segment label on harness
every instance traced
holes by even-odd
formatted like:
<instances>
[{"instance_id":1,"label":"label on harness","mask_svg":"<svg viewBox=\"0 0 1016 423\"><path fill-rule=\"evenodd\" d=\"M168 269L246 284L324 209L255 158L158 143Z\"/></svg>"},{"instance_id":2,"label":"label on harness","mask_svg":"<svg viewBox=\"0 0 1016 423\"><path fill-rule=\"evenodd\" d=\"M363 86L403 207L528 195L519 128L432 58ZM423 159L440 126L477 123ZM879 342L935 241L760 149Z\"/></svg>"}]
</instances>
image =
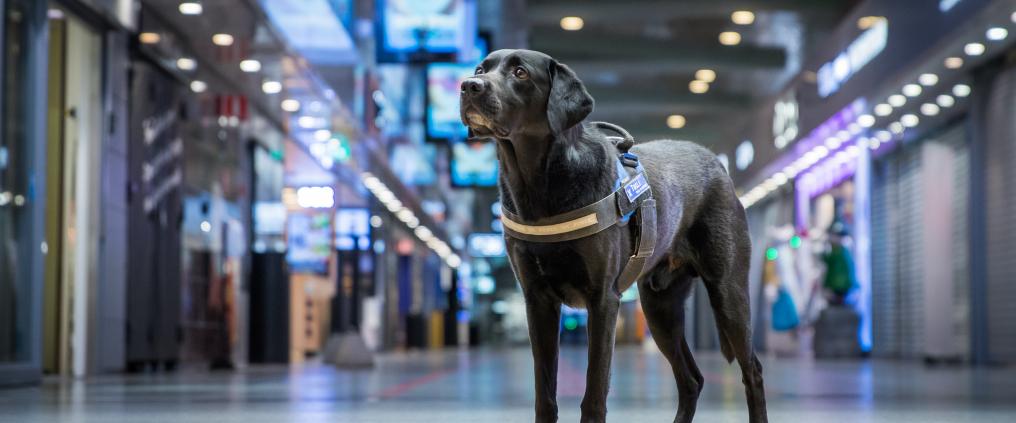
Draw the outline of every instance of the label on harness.
<instances>
[{"instance_id":1,"label":"label on harness","mask_svg":"<svg viewBox=\"0 0 1016 423\"><path fill-rule=\"evenodd\" d=\"M629 201L630 202L634 203L636 199L644 193L650 188L648 182L646 181L644 173L639 173L624 185L624 190Z\"/></svg>"}]
</instances>

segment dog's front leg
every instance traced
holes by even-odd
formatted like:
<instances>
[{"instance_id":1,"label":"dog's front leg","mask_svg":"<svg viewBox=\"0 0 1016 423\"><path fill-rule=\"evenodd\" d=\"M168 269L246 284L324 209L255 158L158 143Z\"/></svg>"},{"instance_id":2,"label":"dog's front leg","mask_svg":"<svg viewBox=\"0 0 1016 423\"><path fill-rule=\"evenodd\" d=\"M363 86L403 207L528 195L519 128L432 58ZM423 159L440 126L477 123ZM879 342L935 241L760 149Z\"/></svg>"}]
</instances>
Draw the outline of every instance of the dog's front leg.
<instances>
[{"instance_id":1,"label":"dog's front leg","mask_svg":"<svg viewBox=\"0 0 1016 423\"><path fill-rule=\"evenodd\" d=\"M527 296L526 303L528 326L534 361L535 381L535 399L536 423L548 422L552 423L557 422L558 412L556 397L561 303L555 300L538 295Z\"/></svg>"},{"instance_id":2,"label":"dog's front leg","mask_svg":"<svg viewBox=\"0 0 1016 423\"><path fill-rule=\"evenodd\" d=\"M606 400L609 388L611 364L615 338L615 328L620 300L619 296L609 290L588 304L588 362L586 388L581 405L581 422L585 423L606 422Z\"/></svg>"}]
</instances>

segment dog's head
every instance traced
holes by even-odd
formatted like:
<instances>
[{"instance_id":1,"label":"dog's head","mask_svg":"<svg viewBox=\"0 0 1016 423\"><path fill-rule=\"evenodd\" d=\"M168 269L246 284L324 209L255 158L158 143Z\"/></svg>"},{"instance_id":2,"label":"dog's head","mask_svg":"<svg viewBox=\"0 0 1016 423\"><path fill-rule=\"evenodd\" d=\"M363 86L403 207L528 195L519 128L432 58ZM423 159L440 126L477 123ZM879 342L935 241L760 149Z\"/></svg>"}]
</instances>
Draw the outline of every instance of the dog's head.
<instances>
[{"instance_id":1,"label":"dog's head","mask_svg":"<svg viewBox=\"0 0 1016 423\"><path fill-rule=\"evenodd\" d=\"M556 135L578 124L592 112L594 101L572 70L543 53L527 50L497 50L488 55L475 70L475 75L467 79L461 84L460 107L462 121L470 128L471 136L492 136L508 140L518 133L531 136Z\"/></svg>"}]
</instances>

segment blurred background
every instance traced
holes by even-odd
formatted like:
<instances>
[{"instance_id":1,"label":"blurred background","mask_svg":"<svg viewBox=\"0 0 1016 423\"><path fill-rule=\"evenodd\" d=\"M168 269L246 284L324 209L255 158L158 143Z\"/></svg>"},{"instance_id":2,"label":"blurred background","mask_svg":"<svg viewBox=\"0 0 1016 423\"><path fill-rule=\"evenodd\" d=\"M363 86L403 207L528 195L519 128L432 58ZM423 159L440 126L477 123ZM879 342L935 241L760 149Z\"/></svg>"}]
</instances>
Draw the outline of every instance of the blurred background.
<instances>
[{"instance_id":1,"label":"blurred background","mask_svg":"<svg viewBox=\"0 0 1016 423\"><path fill-rule=\"evenodd\" d=\"M799 410L879 411L889 401L936 403L912 412L1013 412L994 403L1016 401L1016 277L1016 27L1016 0L1 0L0 41L0 387L0 412L20 421L52 421L73 412L95 421L138 421L136 403L151 412L212 412L211 405L234 402L278 421L295 418L411 421L435 402L455 420L529 419L532 377L523 300L505 255L499 215L496 151L492 142L468 142L458 111L459 84L488 52L504 48L539 49L575 69L597 102L592 118L620 124L641 140L666 138L696 141L714 151L729 171L750 219L753 249L750 285L755 347L765 359L774 414ZM655 350L633 289L623 294L612 404L653 421L671 419L676 397L667 364ZM733 406L700 406L700 412L743 420L739 375L719 360L713 317L703 290L696 289L686 305L686 335L707 374L706 398ZM577 405L583 381L586 312L567 308L562 318L562 405ZM470 404L484 404L485 418L469 412Z\"/></svg>"}]
</instances>

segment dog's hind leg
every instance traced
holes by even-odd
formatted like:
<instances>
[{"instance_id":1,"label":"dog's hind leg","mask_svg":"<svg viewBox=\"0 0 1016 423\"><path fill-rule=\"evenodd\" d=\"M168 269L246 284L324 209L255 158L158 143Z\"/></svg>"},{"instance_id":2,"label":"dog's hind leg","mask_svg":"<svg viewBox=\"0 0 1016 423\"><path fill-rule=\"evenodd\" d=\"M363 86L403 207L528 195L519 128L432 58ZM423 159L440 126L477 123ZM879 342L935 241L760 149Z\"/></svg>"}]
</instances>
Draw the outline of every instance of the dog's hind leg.
<instances>
[{"instance_id":1,"label":"dog's hind leg","mask_svg":"<svg viewBox=\"0 0 1016 423\"><path fill-rule=\"evenodd\" d=\"M703 386L704 379L693 358L684 335L685 312L684 303L694 281L694 276L685 269L669 270L666 265L657 267L645 280L639 282L640 299L652 336L658 347L670 364L677 384L679 399L675 423L690 423L694 417L698 398ZM655 278L664 278L668 281L656 281ZM664 287L658 291L653 287Z\"/></svg>"},{"instance_id":2,"label":"dog's hind leg","mask_svg":"<svg viewBox=\"0 0 1016 423\"><path fill-rule=\"evenodd\" d=\"M703 268L709 270L701 272L715 316L722 352L728 361L737 360L742 372L742 379L745 386L750 422L755 423L767 422L766 403L761 365L755 354L751 341L749 296L748 289L748 273L750 262L750 243L744 216L731 213L725 216L719 213L713 225L705 231L707 242L705 248L700 250L703 260Z\"/></svg>"}]
</instances>

